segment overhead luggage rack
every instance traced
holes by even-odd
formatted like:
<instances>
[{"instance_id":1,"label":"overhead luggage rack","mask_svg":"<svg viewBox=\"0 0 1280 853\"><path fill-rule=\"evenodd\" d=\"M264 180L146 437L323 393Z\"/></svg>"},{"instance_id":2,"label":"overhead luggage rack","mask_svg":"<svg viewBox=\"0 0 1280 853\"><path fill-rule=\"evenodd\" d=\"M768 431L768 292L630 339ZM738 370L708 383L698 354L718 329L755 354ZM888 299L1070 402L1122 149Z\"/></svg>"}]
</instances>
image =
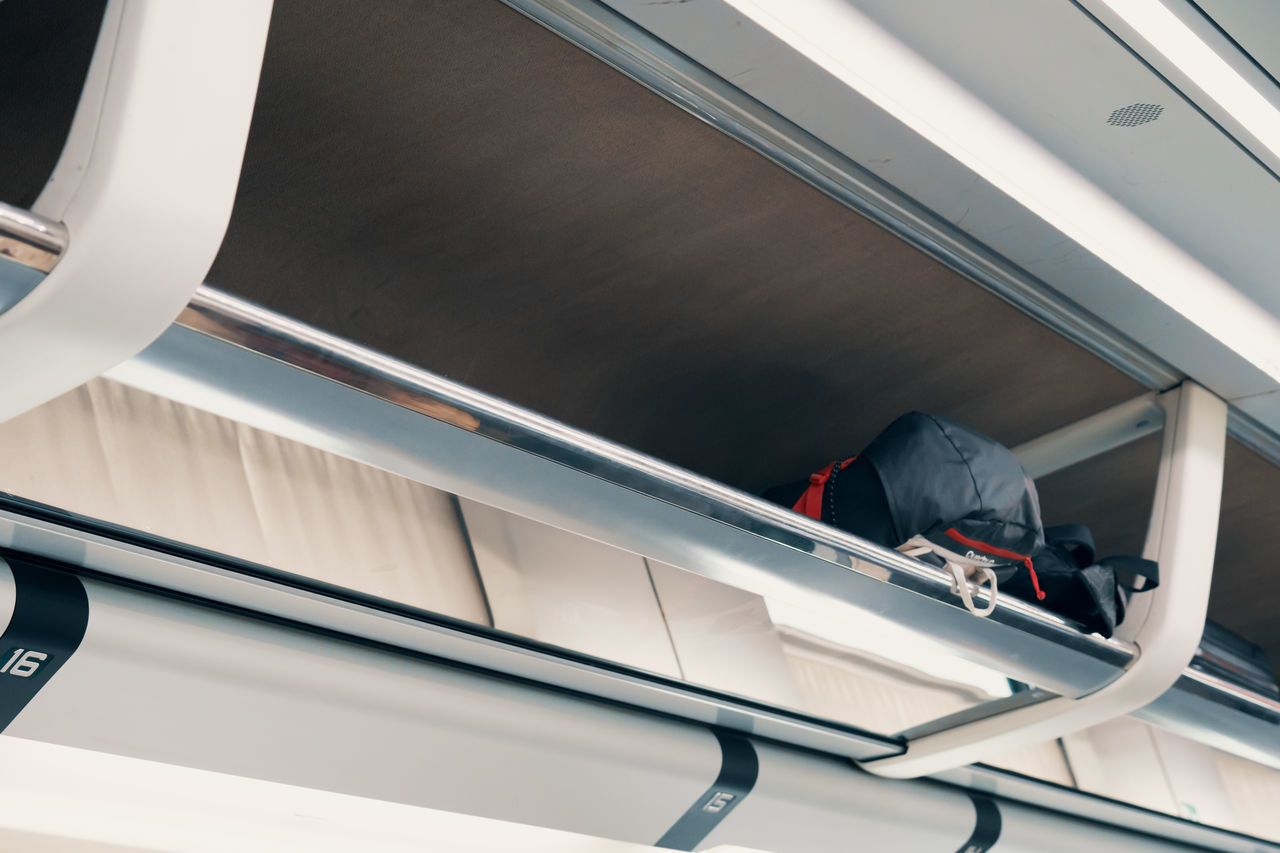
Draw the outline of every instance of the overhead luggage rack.
<instances>
[{"instance_id":1,"label":"overhead luggage rack","mask_svg":"<svg viewBox=\"0 0 1280 853\"><path fill-rule=\"evenodd\" d=\"M935 636L965 636L961 656L1058 693L1081 696L1106 684L1134 657L1132 644L1081 633L1066 619L1008 596L1001 599L991 617L980 625L955 603L950 576L941 570L714 481L337 338L210 288L203 289L171 332L137 358L110 372L107 377L277 432L429 484L461 496L662 561L765 596L777 596L821 610L852 608L924 628ZM317 376L333 379L368 396L354 396ZM311 377L286 365L304 366Z\"/></svg>"},{"instance_id":2,"label":"overhead luggage rack","mask_svg":"<svg viewBox=\"0 0 1280 853\"><path fill-rule=\"evenodd\" d=\"M0 629L15 645L0 658L0 679L22 700L0 709L0 741L44 745L10 752L29 768L72 748L693 849L703 843L823 850L884 823L893 844L935 833L944 849L989 847L998 839L1003 809L1007 846L1166 845L1262 850L1263 842L1230 833L1250 825L1204 813L1199 828L1172 815L1197 818L1171 777L1167 815L1137 814L1146 803L1089 804L1086 748L1125 726L1211 762L1245 763L1116 715L1133 715L1270 767L1248 766L1280 782L1280 697L1268 680L1236 677L1197 646L1212 569L1229 418L1245 398L1193 362L1177 365L1214 389L1208 392L1133 339L727 81L738 78L626 25L614 0L501 0L1050 326L1062 340L1018 317L1033 333L985 356L964 387L938 375L921 391L935 357L954 366L953 322L905 333L879 316L839 333L865 347L809 360L784 347L734 373L752 386L790 389L806 363L910 362L882 383L812 383L840 394L845 409L824 423L858 430L909 403L970 417L985 403L991 435L1031 434L1079 418L1142 390L1159 389L1016 448L1024 466L1039 477L1164 430L1145 557L1159 561L1166 582L1103 636L1009 593L967 587L963 578L655 458L694 465L747 490L773 476L712 463L724 429L669 418L691 393L725 383L715 364L687 372L689 355L668 356L695 381L682 386L640 357L589 391L564 379L555 358L521 364L539 341L509 327L470 347L446 336L472 321L442 304L448 284L422 297L437 321L427 332L399 303L409 337L434 342L464 360L509 360L614 420L592 421L539 392L514 397L656 454L636 451L209 288L149 347L195 290L229 213L269 4L213 24L213 45L237 37L224 66L194 51L172 76L162 50L202 32L201 20L113 3L56 180L29 212L0 205L0 344L45 351L74 339L69 358L12 360L20 369L1 410L8 466L0 466ZM274 235L299 229L269 215L265 257L232 238L210 275L242 295L290 309L243 280L287 280L350 292L371 279L363 260L352 279L290 263ZM520 393L429 351L333 323L333 329L480 387ZM779 419L754 425L728 414L715 423L742 427L730 465L772 441L792 410L785 395L766 408L754 394L734 395ZM126 280L120 287L95 288L116 305L148 302L117 324L67 298L87 280L77 269ZM205 92L205 122L175 124L164 108L174 87ZM1054 349L1080 344L1129 375L1109 385ZM741 245L783 245L753 225L699 257L741 255ZM1015 356L1044 341L1049 355L1020 363L1019 382L987 395ZM173 144L217 121L213 160ZM572 293L590 275L558 258L549 276ZM510 312L543 340L565 337L548 317ZM665 444L625 428L640 411L669 431ZM195 223L172 215L174 198L210 198ZM1051 402L1050 365L1086 394ZM819 442L793 434L791 454L769 453L781 471ZM175 228L190 238L156 252L127 251ZM439 254L409 235L379 257ZM667 307L669 300L618 287L636 299L614 316L636 315L635 302ZM792 284L774 295L795 301L805 275L771 276ZM1155 838L1101 838L1097 822ZM658 618L630 620L629 594ZM627 337L595 322L607 350ZM1110 494L1145 515L1145 495ZM582 93L547 79L580 112ZM726 275L728 301L752 289ZM1011 799L1059 812L1054 823ZM450 157L417 159L462 174ZM850 311L814 304L839 325ZM259 193L248 176L235 207ZM1280 441L1259 425L1251 445ZM279 91L263 83L263 116ZM489 114L509 113L508 102L489 101ZM471 209L495 207L471 190Z\"/></svg>"},{"instance_id":3,"label":"overhead luggage rack","mask_svg":"<svg viewBox=\"0 0 1280 853\"><path fill-rule=\"evenodd\" d=\"M730 585L834 615L868 612L913 627L959 655L1071 701L1112 684L1139 656L1134 641L1084 634L1066 620L1024 602L1001 597L990 619L977 619L957 605L945 572L725 486L368 350L209 288L203 288L181 319L158 343L110 374L112 378L613 546L651 557ZM1199 638L1197 626L1171 692L1154 704L1115 712L1133 713L1227 749L1280 767L1280 717L1274 702L1185 668ZM1223 434L1226 408L1198 388L1190 393L1144 398L1092 419L1085 427L1112 437L1093 444L1095 450L1151 432L1153 413L1199 405L1218 408L1213 423L1201 422L1200 435ZM1059 468L1083 452L1057 440L1038 445L1042 460L1057 453Z\"/></svg>"}]
</instances>

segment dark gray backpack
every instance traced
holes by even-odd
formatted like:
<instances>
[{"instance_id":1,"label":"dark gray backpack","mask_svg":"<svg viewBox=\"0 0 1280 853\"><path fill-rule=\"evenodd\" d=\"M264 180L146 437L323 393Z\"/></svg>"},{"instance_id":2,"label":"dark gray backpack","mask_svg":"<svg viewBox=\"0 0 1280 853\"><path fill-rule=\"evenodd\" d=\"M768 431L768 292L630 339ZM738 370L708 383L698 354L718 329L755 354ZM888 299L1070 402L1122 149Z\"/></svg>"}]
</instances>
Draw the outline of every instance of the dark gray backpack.
<instances>
[{"instance_id":1,"label":"dark gray backpack","mask_svg":"<svg viewBox=\"0 0 1280 853\"><path fill-rule=\"evenodd\" d=\"M1071 524L1045 528L1045 546L1033 555L1034 574L997 570L1001 591L1029 601L1037 601L1047 608L1079 624L1085 630L1111 638L1117 625L1123 621L1129 598L1134 592L1154 589L1158 584L1158 567L1155 562L1135 557L1117 556L1097 559L1092 534L1084 525Z\"/></svg>"},{"instance_id":2,"label":"dark gray backpack","mask_svg":"<svg viewBox=\"0 0 1280 853\"><path fill-rule=\"evenodd\" d=\"M1033 574L1031 556L1042 548L1044 540L1035 486L1012 452L999 443L948 418L913 411L896 419L857 456L834 462L807 479L766 491L764 497L890 548L948 567L954 576L953 587L971 611L985 616L992 608L975 608L964 577L975 570L995 585L995 569L1003 568Z\"/></svg>"}]
</instances>

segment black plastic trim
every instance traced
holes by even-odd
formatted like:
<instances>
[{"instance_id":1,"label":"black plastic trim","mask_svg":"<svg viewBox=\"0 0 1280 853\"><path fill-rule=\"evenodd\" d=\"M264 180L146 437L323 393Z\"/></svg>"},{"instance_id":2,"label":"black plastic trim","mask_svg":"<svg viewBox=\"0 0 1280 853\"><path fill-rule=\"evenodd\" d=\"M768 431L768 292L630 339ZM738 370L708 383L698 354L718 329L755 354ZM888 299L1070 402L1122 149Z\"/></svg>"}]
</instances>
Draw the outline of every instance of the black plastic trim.
<instances>
[{"instance_id":1,"label":"black plastic trim","mask_svg":"<svg viewBox=\"0 0 1280 853\"><path fill-rule=\"evenodd\" d=\"M656 843L655 847L692 852L719 824L723 819L747 797L756 783L759 772L758 756L750 740L735 733L712 729L721 747L722 761L719 773L713 783Z\"/></svg>"},{"instance_id":2,"label":"black plastic trim","mask_svg":"<svg viewBox=\"0 0 1280 853\"><path fill-rule=\"evenodd\" d=\"M77 649L86 631L89 611L86 592L80 579L70 574L48 571L20 557L8 558L15 588L15 602L12 616L0 639L0 723L0 733L15 719Z\"/></svg>"},{"instance_id":3,"label":"black plastic trim","mask_svg":"<svg viewBox=\"0 0 1280 853\"><path fill-rule=\"evenodd\" d=\"M999 807L995 800L989 796L971 793L970 797L975 807L975 826L970 836L956 853L987 853L998 841L1002 828L1002 820Z\"/></svg>"}]
</instances>

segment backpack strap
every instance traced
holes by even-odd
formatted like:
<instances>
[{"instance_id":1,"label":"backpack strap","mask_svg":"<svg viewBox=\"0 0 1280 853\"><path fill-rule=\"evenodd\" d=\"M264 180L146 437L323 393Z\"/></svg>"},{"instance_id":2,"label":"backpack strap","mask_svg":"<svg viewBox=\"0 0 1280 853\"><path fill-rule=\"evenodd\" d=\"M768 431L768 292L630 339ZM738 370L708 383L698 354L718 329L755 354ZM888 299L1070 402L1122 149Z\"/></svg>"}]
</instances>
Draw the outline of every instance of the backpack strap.
<instances>
[{"instance_id":1,"label":"backpack strap","mask_svg":"<svg viewBox=\"0 0 1280 853\"><path fill-rule=\"evenodd\" d=\"M853 456L843 460L834 461L809 477L809 485L791 509L816 520L822 521L823 496L826 484L836 470L842 470L852 463L857 457Z\"/></svg>"},{"instance_id":2,"label":"backpack strap","mask_svg":"<svg viewBox=\"0 0 1280 853\"><path fill-rule=\"evenodd\" d=\"M1097 556L1093 537L1089 528L1081 524L1065 524L1045 528L1044 535L1046 544L1055 546L1065 550L1070 554L1078 567L1093 565Z\"/></svg>"},{"instance_id":3,"label":"backpack strap","mask_svg":"<svg viewBox=\"0 0 1280 853\"><path fill-rule=\"evenodd\" d=\"M1099 561L1099 564L1114 570L1117 584L1133 592L1153 589L1159 585L1158 562L1131 556L1112 556Z\"/></svg>"},{"instance_id":4,"label":"backpack strap","mask_svg":"<svg viewBox=\"0 0 1280 853\"><path fill-rule=\"evenodd\" d=\"M951 592L959 596L967 610L975 615L982 617L989 616L995 609L998 591L998 576L992 568L987 566L965 566L944 554L937 554L945 560L944 569L951 574ZM988 604L980 610L974 603L969 588L968 570L975 570L987 579ZM936 546L923 535L916 535L896 549L907 556L916 557L937 552ZM981 578L974 580L981 588Z\"/></svg>"}]
</instances>

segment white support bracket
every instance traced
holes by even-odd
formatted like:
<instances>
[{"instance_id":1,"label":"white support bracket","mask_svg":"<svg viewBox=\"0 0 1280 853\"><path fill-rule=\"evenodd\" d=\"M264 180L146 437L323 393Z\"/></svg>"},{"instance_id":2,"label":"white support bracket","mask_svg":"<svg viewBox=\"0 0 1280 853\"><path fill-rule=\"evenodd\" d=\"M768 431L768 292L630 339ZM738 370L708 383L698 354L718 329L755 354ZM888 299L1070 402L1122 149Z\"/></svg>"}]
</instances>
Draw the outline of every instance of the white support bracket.
<instances>
[{"instance_id":1,"label":"white support bracket","mask_svg":"<svg viewBox=\"0 0 1280 853\"><path fill-rule=\"evenodd\" d=\"M1160 430L1165 423L1165 414L1157 393L1152 391L1012 448L1023 467L1033 479L1038 479L1124 445Z\"/></svg>"},{"instance_id":2,"label":"white support bracket","mask_svg":"<svg viewBox=\"0 0 1280 853\"><path fill-rule=\"evenodd\" d=\"M0 422L67 391L139 352L168 328L202 282L222 242L236 192L270 18L271 0L110 0L68 140L51 178L31 211L0 210L0 320Z\"/></svg>"},{"instance_id":3,"label":"white support bracket","mask_svg":"<svg viewBox=\"0 0 1280 853\"><path fill-rule=\"evenodd\" d=\"M1082 697L1058 696L910 739L904 754L862 763L864 770L894 779L924 776L980 761L1016 748L1062 736L1132 712L1152 702L1173 686L1197 650L1206 616L1217 534L1225 451L1227 404L1212 393L1189 381L1155 399L1165 413L1164 443L1144 556L1160 562L1161 587L1136 598L1118 634L1136 644L1139 654L1130 666L1110 684Z\"/></svg>"}]
</instances>

